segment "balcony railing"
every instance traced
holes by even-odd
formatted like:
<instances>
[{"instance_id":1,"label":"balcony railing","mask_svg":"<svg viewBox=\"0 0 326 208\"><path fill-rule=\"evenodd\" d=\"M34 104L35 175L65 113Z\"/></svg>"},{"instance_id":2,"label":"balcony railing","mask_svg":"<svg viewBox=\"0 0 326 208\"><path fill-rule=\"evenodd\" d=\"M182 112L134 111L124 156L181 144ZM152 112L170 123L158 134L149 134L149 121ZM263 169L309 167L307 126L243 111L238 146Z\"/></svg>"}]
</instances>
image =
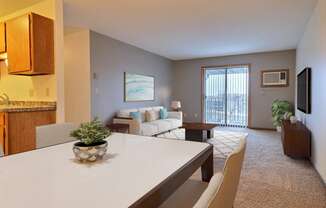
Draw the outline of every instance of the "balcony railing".
<instances>
[{"instance_id":1,"label":"balcony railing","mask_svg":"<svg viewBox=\"0 0 326 208\"><path fill-rule=\"evenodd\" d=\"M245 127L247 126L247 94L228 94L227 99L225 99L225 95L221 94L220 96L207 96L205 100L206 113L205 118L206 118L206 122L211 123L216 123L220 125L226 126ZM225 111L226 108L226 113Z\"/></svg>"}]
</instances>

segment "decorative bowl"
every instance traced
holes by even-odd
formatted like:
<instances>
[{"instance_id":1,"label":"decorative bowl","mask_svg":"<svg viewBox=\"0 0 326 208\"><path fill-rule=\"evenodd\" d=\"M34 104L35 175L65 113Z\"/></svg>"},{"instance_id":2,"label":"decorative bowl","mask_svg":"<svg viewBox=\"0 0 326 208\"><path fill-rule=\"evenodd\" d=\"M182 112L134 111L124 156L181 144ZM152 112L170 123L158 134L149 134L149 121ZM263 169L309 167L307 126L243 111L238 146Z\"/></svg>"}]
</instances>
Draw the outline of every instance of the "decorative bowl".
<instances>
[{"instance_id":1,"label":"decorative bowl","mask_svg":"<svg viewBox=\"0 0 326 208\"><path fill-rule=\"evenodd\" d=\"M99 159L102 159L106 152L107 152L107 148L108 144L107 141L103 141L94 144L90 146L83 144L85 143L79 142L75 143L73 149L75 156L79 161L84 162L93 162Z\"/></svg>"}]
</instances>

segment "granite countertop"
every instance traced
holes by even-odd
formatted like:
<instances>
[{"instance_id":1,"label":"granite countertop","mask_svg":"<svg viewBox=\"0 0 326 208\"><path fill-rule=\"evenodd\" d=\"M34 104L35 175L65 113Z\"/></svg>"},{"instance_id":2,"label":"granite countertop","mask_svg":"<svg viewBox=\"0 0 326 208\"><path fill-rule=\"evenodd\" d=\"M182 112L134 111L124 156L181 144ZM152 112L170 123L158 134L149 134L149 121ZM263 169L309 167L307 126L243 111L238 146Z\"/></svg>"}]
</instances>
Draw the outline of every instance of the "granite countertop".
<instances>
[{"instance_id":1,"label":"granite countertop","mask_svg":"<svg viewBox=\"0 0 326 208\"><path fill-rule=\"evenodd\" d=\"M41 111L45 111L56 110L56 102L52 102L34 101L10 101L9 104L0 104L0 112L26 112Z\"/></svg>"}]
</instances>

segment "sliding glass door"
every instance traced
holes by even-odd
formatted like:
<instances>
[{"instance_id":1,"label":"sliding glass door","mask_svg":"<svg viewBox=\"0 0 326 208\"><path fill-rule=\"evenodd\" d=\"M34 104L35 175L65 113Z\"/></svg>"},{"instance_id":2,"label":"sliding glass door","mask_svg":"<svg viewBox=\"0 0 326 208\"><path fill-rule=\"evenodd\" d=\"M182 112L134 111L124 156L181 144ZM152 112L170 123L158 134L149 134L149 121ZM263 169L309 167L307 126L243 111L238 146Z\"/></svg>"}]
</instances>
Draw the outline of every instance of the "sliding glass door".
<instances>
[{"instance_id":1,"label":"sliding glass door","mask_svg":"<svg viewBox=\"0 0 326 208\"><path fill-rule=\"evenodd\" d=\"M212 67L204 68L204 90L203 95L204 110L203 114L205 122L210 123L216 123L223 126L246 127L248 123L248 73L249 69L248 66L237 66L231 67Z\"/></svg>"}]
</instances>

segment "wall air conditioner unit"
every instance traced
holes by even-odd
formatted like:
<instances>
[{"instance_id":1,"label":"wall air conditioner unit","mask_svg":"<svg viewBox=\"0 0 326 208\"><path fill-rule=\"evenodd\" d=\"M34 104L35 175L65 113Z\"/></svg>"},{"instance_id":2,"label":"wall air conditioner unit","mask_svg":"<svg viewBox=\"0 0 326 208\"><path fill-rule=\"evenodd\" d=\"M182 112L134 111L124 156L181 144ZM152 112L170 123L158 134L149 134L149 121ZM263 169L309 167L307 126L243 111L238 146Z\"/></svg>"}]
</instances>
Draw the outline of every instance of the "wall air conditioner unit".
<instances>
[{"instance_id":1,"label":"wall air conditioner unit","mask_svg":"<svg viewBox=\"0 0 326 208\"><path fill-rule=\"evenodd\" d=\"M270 70L262 71L261 74L261 87L287 87L289 84L289 70L287 69L283 70Z\"/></svg>"}]
</instances>

